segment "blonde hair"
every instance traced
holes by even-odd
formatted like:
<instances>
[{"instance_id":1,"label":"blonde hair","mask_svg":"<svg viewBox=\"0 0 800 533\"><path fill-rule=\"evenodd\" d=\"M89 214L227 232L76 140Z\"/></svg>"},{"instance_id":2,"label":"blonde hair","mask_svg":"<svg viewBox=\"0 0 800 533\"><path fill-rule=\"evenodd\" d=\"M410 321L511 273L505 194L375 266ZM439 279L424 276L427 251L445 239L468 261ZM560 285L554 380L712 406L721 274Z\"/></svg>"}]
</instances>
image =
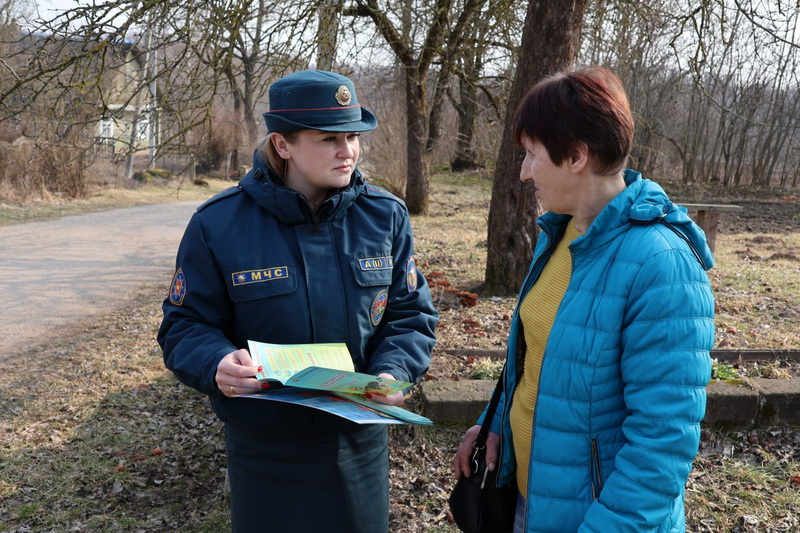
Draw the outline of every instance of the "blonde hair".
<instances>
[{"instance_id":1,"label":"blonde hair","mask_svg":"<svg viewBox=\"0 0 800 533\"><path fill-rule=\"evenodd\" d=\"M272 139L275 135L279 135L283 136L287 143L293 144L298 136L299 131L287 131L285 132L275 132L269 133L265 139L261 143L258 148L262 159L266 162L270 170L282 179L285 178L286 170L286 160L279 155L273 143Z\"/></svg>"}]
</instances>

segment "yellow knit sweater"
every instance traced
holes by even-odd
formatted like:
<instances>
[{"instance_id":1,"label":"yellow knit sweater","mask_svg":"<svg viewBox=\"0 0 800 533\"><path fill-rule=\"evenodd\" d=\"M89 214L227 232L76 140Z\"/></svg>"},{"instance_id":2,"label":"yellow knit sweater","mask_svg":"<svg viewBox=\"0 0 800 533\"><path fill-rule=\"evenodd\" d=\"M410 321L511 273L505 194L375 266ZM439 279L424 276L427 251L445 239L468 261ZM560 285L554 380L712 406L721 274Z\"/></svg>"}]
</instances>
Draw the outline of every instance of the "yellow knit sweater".
<instances>
[{"instance_id":1,"label":"yellow knit sweater","mask_svg":"<svg viewBox=\"0 0 800 533\"><path fill-rule=\"evenodd\" d=\"M544 351L554 319L570 280L572 267L571 256L568 245L581 235L571 220L565 233L543 269L539 278L520 304L520 315L527 347L523 374L514 394L510 414L510 421L517 466L517 480L519 491L524 497L527 493L527 485L532 436L533 418Z\"/></svg>"}]
</instances>

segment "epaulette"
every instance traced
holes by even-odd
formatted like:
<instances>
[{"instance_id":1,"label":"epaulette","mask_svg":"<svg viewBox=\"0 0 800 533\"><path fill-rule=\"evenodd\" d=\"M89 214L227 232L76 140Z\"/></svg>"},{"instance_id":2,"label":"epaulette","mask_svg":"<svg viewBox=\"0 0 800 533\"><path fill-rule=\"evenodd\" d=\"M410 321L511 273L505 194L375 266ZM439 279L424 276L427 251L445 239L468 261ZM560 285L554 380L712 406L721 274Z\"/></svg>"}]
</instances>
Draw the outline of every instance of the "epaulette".
<instances>
[{"instance_id":1,"label":"epaulette","mask_svg":"<svg viewBox=\"0 0 800 533\"><path fill-rule=\"evenodd\" d=\"M243 190L241 185L237 184L237 185L229 187L206 201L197 208L196 211L199 212L203 210L209 206L221 200L232 196L239 193Z\"/></svg>"},{"instance_id":2,"label":"epaulette","mask_svg":"<svg viewBox=\"0 0 800 533\"><path fill-rule=\"evenodd\" d=\"M384 198L388 199L393 200L401 205L405 207L405 203L399 198L395 195L384 189L375 185L370 184L366 184L365 188L366 196Z\"/></svg>"}]
</instances>

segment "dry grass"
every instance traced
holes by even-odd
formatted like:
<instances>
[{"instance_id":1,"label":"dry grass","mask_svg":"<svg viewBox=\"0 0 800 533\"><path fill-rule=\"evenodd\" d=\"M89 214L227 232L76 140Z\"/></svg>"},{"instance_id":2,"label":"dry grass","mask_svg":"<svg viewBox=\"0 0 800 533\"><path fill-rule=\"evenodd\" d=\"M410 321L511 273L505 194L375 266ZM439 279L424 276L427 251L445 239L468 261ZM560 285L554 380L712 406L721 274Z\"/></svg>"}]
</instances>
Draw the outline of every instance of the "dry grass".
<instances>
[{"instance_id":1,"label":"dry grass","mask_svg":"<svg viewBox=\"0 0 800 533\"><path fill-rule=\"evenodd\" d=\"M146 288L124 309L87 323L75 324L44 344L4 362L4 384L0 389L0 451L0 531L219 531L227 519L219 488L224 478L224 449L220 428L203 398L181 386L166 372L153 337L161 317L158 304L166 287L159 285ZM202 506L185 505L189 501L202 501Z\"/></svg>"},{"instance_id":2,"label":"dry grass","mask_svg":"<svg viewBox=\"0 0 800 533\"><path fill-rule=\"evenodd\" d=\"M160 305L168 280L144 288L124 309L54 333L39 345L0 362L4 378L0 387L0 532L98 532L225 531L228 527L227 508L222 496L225 458L222 430L203 397L177 383L165 370L154 337L161 317ZM800 485L792 483L792 476L800 476L800 435L797 428L762 428L752 431L721 433L704 432L703 446L687 488L689 532L780 532L799 530ZM718 327L725 330L717 340L729 347L799 347L795 304L798 300L798 261L770 256L777 250L797 254L797 232L769 234L770 241L756 242L754 235L724 235L717 242L718 265L711 276L719 301ZM485 176L436 176L433 187L432 216L414 218L418 258L425 273L438 272L455 290L472 291L481 281L485 259L485 229L490 187ZM404 427L391 429L392 532L396 533L457 532L448 520L446 499L452 484L449 464L460 436L460 429ZM479 298L474 307L464 307L440 285L437 293L442 319L431 379L445 379L464 371L464 358L444 355L443 349L503 347L514 299ZM159 199L172 193L155 189L148 193Z\"/></svg>"},{"instance_id":3,"label":"dry grass","mask_svg":"<svg viewBox=\"0 0 800 533\"><path fill-rule=\"evenodd\" d=\"M800 318L800 232L789 233L725 235L718 239L716 254L717 265L711 272L711 278L718 303L716 322L717 328L717 348L799 349L800 345L800 329L796 326Z\"/></svg>"},{"instance_id":4,"label":"dry grass","mask_svg":"<svg viewBox=\"0 0 800 533\"><path fill-rule=\"evenodd\" d=\"M0 226L50 219L63 216L82 214L90 212L141 205L193 200L201 201L231 186L234 182L217 179L205 179L209 186L197 186L185 180L176 179L152 185L144 185L132 182L117 186L111 185L94 189L85 198L64 200L56 198L20 202L4 201L0 200Z\"/></svg>"}]
</instances>

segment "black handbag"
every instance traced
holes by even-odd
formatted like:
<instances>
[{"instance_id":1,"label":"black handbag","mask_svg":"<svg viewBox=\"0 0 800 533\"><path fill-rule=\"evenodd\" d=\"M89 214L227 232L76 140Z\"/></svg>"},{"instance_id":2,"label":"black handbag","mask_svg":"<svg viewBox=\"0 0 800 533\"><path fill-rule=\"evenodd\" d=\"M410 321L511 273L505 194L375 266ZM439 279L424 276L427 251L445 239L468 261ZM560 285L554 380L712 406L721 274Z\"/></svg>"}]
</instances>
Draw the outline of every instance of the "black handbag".
<instances>
[{"instance_id":1,"label":"black handbag","mask_svg":"<svg viewBox=\"0 0 800 533\"><path fill-rule=\"evenodd\" d=\"M496 387L486 413L484 422L473 446L471 473L469 477L461 476L457 481L448 500L452 516L459 529L466 533L510 533L513 529L518 493L515 483L502 487L497 487L497 469L490 471L486 468L485 454L489 427L494 416L502 389L503 376L501 376Z\"/></svg>"}]
</instances>

